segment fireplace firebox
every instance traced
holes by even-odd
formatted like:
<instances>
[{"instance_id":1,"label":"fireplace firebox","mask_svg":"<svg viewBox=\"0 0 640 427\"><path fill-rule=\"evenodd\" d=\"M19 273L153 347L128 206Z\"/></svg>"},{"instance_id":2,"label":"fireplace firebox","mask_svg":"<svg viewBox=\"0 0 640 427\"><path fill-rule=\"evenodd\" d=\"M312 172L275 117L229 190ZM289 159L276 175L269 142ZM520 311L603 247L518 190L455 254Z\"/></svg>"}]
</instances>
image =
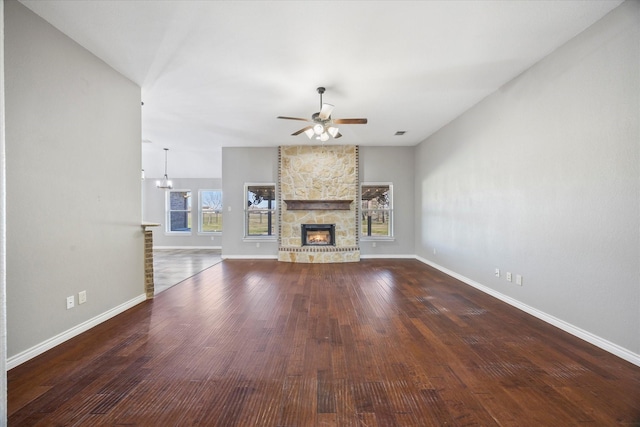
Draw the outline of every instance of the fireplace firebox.
<instances>
[{"instance_id":1,"label":"fireplace firebox","mask_svg":"<svg viewBox=\"0 0 640 427\"><path fill-rule=\"evenodd\" d=\"M301 236L302 246L335 246L335 224L301 224Z\"/></svg>"}]
</instances>

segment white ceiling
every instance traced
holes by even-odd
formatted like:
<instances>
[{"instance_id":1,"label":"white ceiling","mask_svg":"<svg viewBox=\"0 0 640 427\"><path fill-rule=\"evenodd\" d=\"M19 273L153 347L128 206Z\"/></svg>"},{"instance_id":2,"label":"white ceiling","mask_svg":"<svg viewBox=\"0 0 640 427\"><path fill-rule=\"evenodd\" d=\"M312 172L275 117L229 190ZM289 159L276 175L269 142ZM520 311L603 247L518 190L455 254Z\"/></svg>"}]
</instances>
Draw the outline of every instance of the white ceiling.
<instances>
[{"instance_id":1,"label":"white ceiling","mask_svg":"<svg viewBox=\"0 0 640 427\"><path fill-rule=\"evenodd\" d=\"M220 177L220 147L227 146L253 147L311 143L305 135L289 136L306 123L275 119L280 115L308 118L319 109L318 85L327 88L323 101L334 104L333 118L368 117L368 125L340 125L342 136L336 143L366 145L415 145L605 15L623 1L543 1L220 1L20 0L25 5L143 88L143 141L143 167L150 178L163 175L163 147L169 148L169 172L172 177ZM399 130L406 131L405 136L393 136Z\"/></svg>"}]
</instances>

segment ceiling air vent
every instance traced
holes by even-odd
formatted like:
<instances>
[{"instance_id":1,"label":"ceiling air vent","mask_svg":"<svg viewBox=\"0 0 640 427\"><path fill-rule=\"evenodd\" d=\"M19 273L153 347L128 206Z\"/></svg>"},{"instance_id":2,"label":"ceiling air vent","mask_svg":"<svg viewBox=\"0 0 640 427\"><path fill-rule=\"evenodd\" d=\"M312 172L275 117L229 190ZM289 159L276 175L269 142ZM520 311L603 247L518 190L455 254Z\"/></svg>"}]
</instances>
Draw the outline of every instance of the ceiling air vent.
<instances>
[{"instance_id":1,"label":"ceiling air vent","mask_svg":"<svg viewBox=\"0 0 640 427\"><path fill-rule=\"evenodd\" d=\"M407 132L405 131L397 131L395 134L395 136L401 136L405 134Z\"/></svg>"}]
</instances>

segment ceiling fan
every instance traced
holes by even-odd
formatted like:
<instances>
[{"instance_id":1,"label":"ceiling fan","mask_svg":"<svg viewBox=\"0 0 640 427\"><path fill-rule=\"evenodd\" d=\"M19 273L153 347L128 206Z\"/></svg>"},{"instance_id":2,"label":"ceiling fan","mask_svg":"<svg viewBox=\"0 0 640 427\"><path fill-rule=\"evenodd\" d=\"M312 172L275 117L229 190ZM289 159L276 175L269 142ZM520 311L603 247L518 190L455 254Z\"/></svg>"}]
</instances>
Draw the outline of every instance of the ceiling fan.
<instances>
[{"instance_id":1,"label":"ceiling fan","mask_svg":"<svg viewBox=\"0 0 640 427\"><path fill-rule=\"evenodd\" d=\"M318 87L317 91L320 95L320 111L313 114L310 119L282 116L278 116L277 119L297 120L310 122L311 124L293 133L293 137L305 132L309 139L315 138L323 142L328 140L330 136L336 139L342 136L339 132L337 125L344 124L367 124L367 118L336 119L332 119L331 114L334 108L333 104L322 103L322 96L325 91L325 87Z\"/></svg>"}]
</instances>

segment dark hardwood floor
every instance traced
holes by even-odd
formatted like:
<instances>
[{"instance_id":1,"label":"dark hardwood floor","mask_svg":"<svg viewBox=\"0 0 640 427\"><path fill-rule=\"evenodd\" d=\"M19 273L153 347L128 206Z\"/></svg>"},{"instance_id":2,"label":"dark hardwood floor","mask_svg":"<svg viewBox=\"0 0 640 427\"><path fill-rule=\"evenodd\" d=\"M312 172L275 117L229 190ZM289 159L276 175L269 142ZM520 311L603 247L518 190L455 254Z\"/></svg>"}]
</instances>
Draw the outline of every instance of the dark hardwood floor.
<instances>
[{"instance_id":1,"label":"dark hardwood floor","mask_svg":"<svg viewBox=\"0 0 640 427\"><path fill-rule=\"evenodd\" d=\"M624 361L451 278L415 260L368 260L346 264L293 264L267 260L226 260L50 351L11 370L8 374L9 425L18 426L373 426L586 426L640 425L640 368Z\"/></svg>"}]
</instances>

